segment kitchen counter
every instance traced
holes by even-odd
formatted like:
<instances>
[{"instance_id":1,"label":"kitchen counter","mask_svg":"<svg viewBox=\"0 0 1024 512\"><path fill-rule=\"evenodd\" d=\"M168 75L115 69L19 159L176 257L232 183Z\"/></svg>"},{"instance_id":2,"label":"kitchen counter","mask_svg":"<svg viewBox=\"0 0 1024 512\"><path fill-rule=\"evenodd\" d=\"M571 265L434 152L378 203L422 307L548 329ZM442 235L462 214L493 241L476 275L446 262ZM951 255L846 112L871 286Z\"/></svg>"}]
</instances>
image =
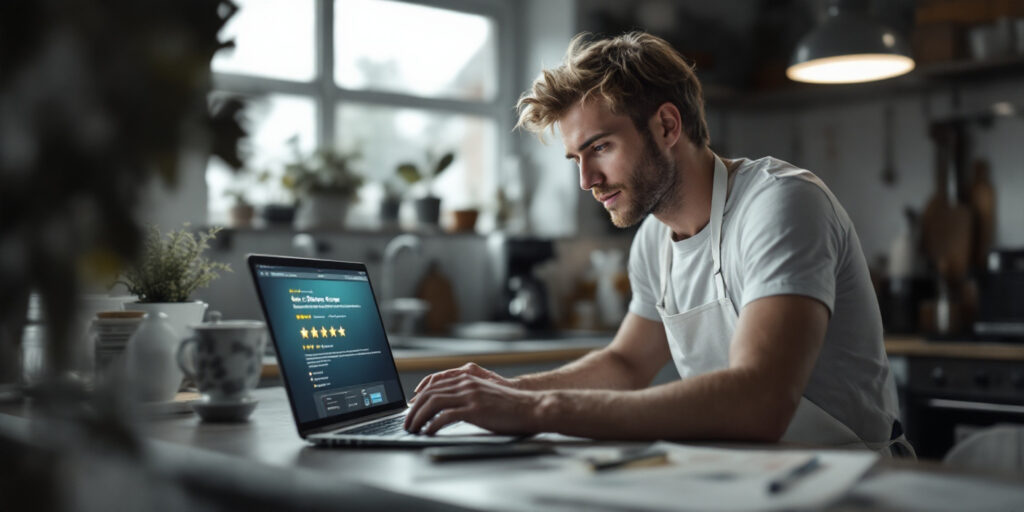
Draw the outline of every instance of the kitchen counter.
<instances>
[{"instance_id":1,"label":"kitchen counter","mask_svg":"<svg viewBox=\"0 0 1024 512\"><path fill-rule=\"evenodd\" d=\"M892 336L885 339L886 352L890 356L951 358L962 359L976 359L1010 361L1024 361L1024 344L1018 343L1008 343L969 341L929 341L921 337L909 336Z\"/></svg>"},{"instance_id":2,"label":"kitchen counter","mask_svg":"<svg viewBox=\"0 0 1024 512\"><path fill-rule=\"evenodd\" d=\"M627 444L549 441L560 450L558 455L434 464L414 449L323 449L309 445L297 435L283 387L255 390L259 405L248 422L229 424L203 423L193 414L168 415L139 422L136 429L144 458L104 456L107 444L89 451L76 444L77 451L36 449L61 468L78 469L87 461L92 472L67 471L56 490L78 489L113 475L136 487L124 488L115 503L157 503L158 499L195 504L195 508L329 511L343 507L358 510L625 510L633 508L583 497L561 502L550 497L551 486L575 486L586 480L630 477L620 472L598 474L582 469L570 456L578 449L635 446ZM849 511L888 510L934 510L938 504L950 510L1010 510L1021 499L1020 480L1015 475L972 472L921 462L882 459L848 491L806 508ZM676 493L680 504L731 484L725 479L698 483L687 495L685 479L666 491L663 471L672 465L635 471L652 471L615 490L639 500L648 493ZM56 435L43 421L32 424L24 416L32 414L29 404L0 405L0 439L6 447L36 447L21 439L41 440ZM97 508L112 503L103 493L69 492L74 508ZM733 444L718 447L736 451L777 449L774 445ZM763 496L759 509L778 509L777 497ZM25 467L30 477L42 474L38 464ZM60 429L62 443L74 430ZM537 475L552 485L536 486ZM835 451L815 451L824 458ZM152 494L132 494L138 490L152 490ZM40 445L53 449L53 442ZM77 457L60 459L70 453Z\"/></svg>"},{"instance_id":3,"label":"kitchen counter","mask_svg":"<svg viewBox=\"0 0 1024 512\"><path fill-rule=\"evenodd\" d=\"M471 361L484 366L526 365L574 360L611 342L614 334L610 332L551 336L533 339L509 341L439 337L397 338L393 344L393 352L399 372L430 371L456 367ZM888 356L921 357L936 357L1014 361L1024 361L1024 344L966 341L928 341L922 337L910 336L893 336L885 338L885 346ZM263 378L277 378L279 373L275 358L271 356L264 360Z\"/></svg>"}]
</instances>

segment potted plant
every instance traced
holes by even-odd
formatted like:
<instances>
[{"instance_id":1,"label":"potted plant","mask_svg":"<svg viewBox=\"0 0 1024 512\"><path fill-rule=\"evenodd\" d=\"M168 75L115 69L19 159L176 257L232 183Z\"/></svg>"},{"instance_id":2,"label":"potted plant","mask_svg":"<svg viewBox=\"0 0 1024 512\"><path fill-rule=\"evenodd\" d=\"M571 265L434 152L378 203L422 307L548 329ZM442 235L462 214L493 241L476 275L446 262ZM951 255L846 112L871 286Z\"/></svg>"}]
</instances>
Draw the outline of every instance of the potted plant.
<instances>
[{"instance_id":1,"label":"potted plant","mask_svg":"<svg viewBox=\"0 0 1024 512\"><path fill-rule=\"evenodd\" d=\"M463 208L451 210L452 218L452 232L461 233L471 233L475 231L477 222L479 215L479 209L475 208Z\"/></svg>"},{"instance_id":2,"label":"potted plant","mask_svg":"<svg viewBox=\"0 0 1024 512\"><path fill-rule=\"evenodd\" d=\"M398 165L397 170L398 175L411 185L423 181L426 192L423 197L415 199L414 205L418 222L422 227L436 227L439 221L441 200L433 194L433 180L451 165L454 158L454 152L448 152L435 161L429 152L423 172L415 163L408 162Z\"/></svg>"},{"instance_id":3,"label":"potted plant","mask_svg":"<svg viewBox=\"0 0 1024 512\"><path fill-rule=\"evenodd\" d=\"M296 199L294 196L294 192L286 187L284 190L272 190L270 194L271 200L261 206L261 216L264 221L266 226L292 226L294 220L296 209ZM268 182L273 178L277 178L271 171L266 169L259 173L257 180L262 187L265 187Z\"/></svg>"},{"instance_id":4,"label":"potted plant","mask_svg":"<svg viewBox=\"0 0 1024 512\"><path fill-rule=\"evenodd\" d=\"M352 202L357 199L357 193L363 182L363 177L352 169L352 162L361 158L358 152L341 152L330 149L320 149L308 157L302 157L296 142L292 142L296 159L286 166L283 178L283 184L294 192L299 199L299 206L296 212L295 225L296 229L330 228L339 228L344 227L346 215Z\"/></svg>"},{"instance_id":5,"label":"potted plant","mask_svg":"<svg viewBox=\"0 0 1024 512\"><path fill-rule=\"evenodd\" d=\"M247 228L252 227L252 222L255 215L255 208L247 199L244 189L240 188L234 188L226 191L226 194L234 198L234 203L229 210L229 225L234 228Z\"/></svg>"},{"instance_id":6,"label":"potted plant","mask_svg":"<svg viewBox=\"0 0 1024 512\"><path fill-rule=\"evenodd\" d=\"M399 222L399 218L402 196L402 192L394 180L386 180L382 182L383 194L380 205L379 214L382 227L389 228L397 227Z\"/></svg>"},{"instance_id":7,"label":"potted plant","mask_svg":"<svg viewBox=\"0 0 1024 512\"><path fill-rule=\"evenodd\" d=\"M207 306L206 302L189 300L195 290L206 287L224 271L231 271L230 265L209 260L203 253L209 248L209 241L215 238L221 228L214 228L195 234L187 230L187 222L182 229L169 231L165 236L156 225L149 226L138 261L124 272L119 282L125 285L130 293L138 297L138 301L123 304L125 310L140 310L154 315L160 312L166 313L171 324L178 334L179 340L187 335L188 326L201 323Z\"/></svg>"}]
</instances>

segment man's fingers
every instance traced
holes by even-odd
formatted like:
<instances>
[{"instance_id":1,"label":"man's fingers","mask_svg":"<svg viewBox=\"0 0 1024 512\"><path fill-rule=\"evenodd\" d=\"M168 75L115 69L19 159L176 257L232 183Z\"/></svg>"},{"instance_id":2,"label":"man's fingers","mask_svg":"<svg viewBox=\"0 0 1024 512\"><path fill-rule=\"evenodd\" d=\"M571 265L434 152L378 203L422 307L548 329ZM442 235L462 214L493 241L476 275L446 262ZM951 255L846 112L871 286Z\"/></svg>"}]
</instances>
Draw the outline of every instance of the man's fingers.
<instances>
[{"instance_id":1,"label":"man's fingers","mask_svg":"<svg viewBox=\"0 0 1024 512\"><path fill-rule=\"evenodd\" d=\"M414 393L417 393L429 385L429 384L438 373L434 373L428 375L422 379L418 384L414 390Z\"/></svg>"},{"instance_id":2,"label":"man's fingers","mask_svg":"<svg viewBox=\"0 0 1024 512\"><path fill-rule=\"evenodd\" d=\"M435 386L445 381L462 376L474 376L501 383L505 380L495 373L480 366L475 363L469 362L457 368L450 369L428 375L422 379L414 389L414 393L418 393Z\"/></svg>"},{"instance_id":3,"label":"man's fingers","mask_svg":"<svg viewBox=\"0 0 1024 512\"><path fill-rule=\"evenodd\" d=\"M444 427L457 422L470 419L470 413L473 407L467 406L455 408L446 409L434 416L427 424L422 433L428 436L434 435Z\"/></svg>"},{"instance_id":4,"label":"man's fingers","mask_svg":"<svg viewBox=\"0 0 1024 512\"><path fill-rule=\"evenodd\" d=\"M445 370L431 374L423 378L414 390L414 392L418 392L431 386L440 381L449 379L463 373L465 365L463 367Z\"/></svg>"},{"instance_id":5,"label":"man's fingers","mask_svg":"<svg viewBox=\"0 0 1024 512\"><path fill-rule=\"evenodd\" d=\"M408 432L416 433L420 431L424 424L439 412L447 408L459 405L464 398L453 392L431 392L424 400L417 402L406 416L405 423L405 427Z\"/></svg>"}]
</instances>

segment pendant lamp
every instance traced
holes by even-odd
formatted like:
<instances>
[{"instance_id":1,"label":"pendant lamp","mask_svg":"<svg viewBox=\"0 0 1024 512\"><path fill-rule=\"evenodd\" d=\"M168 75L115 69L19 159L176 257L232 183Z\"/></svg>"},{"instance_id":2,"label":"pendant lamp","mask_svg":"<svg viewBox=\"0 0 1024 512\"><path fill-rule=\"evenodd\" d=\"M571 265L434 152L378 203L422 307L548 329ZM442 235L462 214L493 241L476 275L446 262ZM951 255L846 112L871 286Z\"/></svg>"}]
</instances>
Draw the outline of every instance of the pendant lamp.
<instances>
[{"instance_id":1,"label":"pendant lamp","mask_svg":"<svg viewBox=\"0 0 1024 512\"><path fill-rule=\"evenodd\" d=\"M909 72L914 69L915 63L904 40L898 33L868 16L866 0L828 0L827 17L823 23L799 41L786 73L791 80L802 82L825 84L860 83L895 77Z\"/></svg>"}]
</instances>

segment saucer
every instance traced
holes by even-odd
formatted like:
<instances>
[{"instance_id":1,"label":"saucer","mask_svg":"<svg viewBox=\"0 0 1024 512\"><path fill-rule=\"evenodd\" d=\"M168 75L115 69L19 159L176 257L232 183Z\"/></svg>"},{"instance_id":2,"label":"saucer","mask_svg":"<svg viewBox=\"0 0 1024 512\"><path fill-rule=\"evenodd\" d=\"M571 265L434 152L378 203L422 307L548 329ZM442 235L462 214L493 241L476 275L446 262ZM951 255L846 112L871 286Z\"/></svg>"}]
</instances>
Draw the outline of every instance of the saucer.
<instances>
[{"instance_id":1,"label":"saucer","mask_svg":"<svg viewBox=\"0 0 1024 512\"><path fill-rule=\"evenodd\" d=\"M242 422L246 421L258 403L258 400L248 398L238 402L228 402L224 403L210 402L200 400L190 403L193 409L201 417L203 421L212 422Z\"/></svg>"}]
</instances>

